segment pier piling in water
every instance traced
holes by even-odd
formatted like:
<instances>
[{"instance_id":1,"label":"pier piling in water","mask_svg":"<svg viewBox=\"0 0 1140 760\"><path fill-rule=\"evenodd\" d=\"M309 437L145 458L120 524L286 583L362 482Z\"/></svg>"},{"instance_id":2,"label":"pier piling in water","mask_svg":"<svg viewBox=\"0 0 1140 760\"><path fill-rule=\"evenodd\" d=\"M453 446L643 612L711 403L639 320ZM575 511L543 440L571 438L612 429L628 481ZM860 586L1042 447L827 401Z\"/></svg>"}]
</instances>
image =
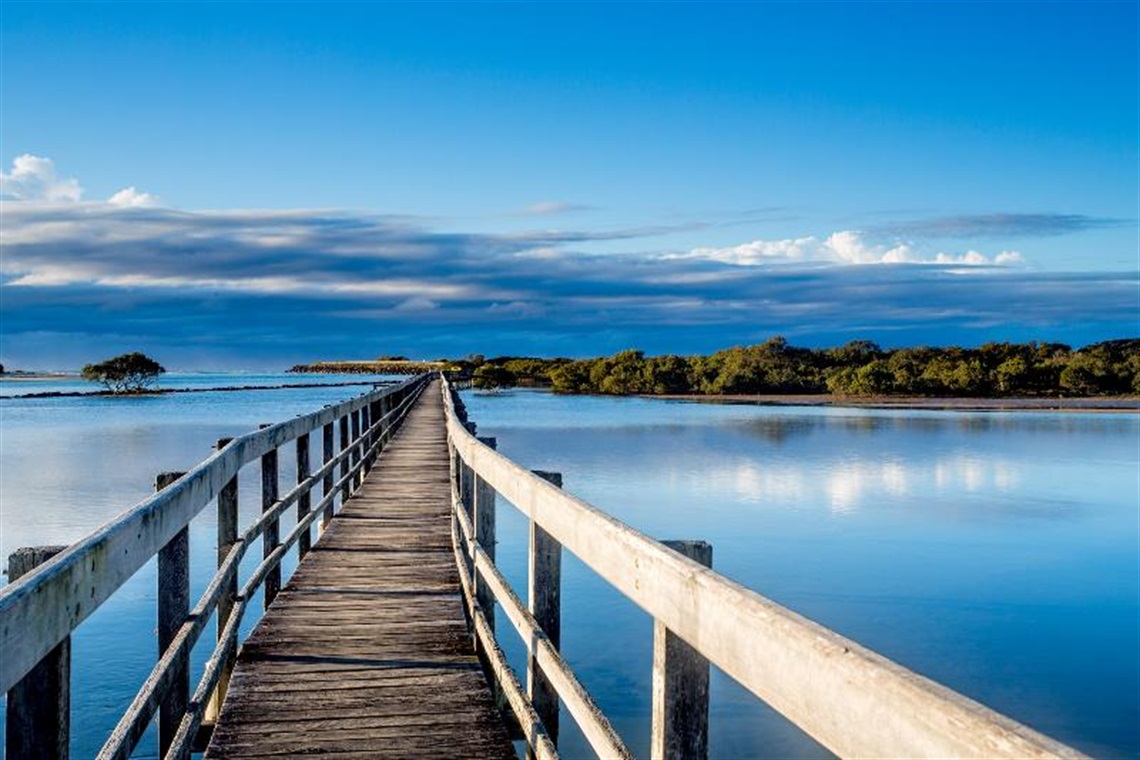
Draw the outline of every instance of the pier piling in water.
<instances>
[{"instance_id":1,"label":"pier piling in water","mask_svg":"<svg viewBox=\"0 0 1140 760\"><path fill-rule=\"evenodd\" d=\"M7 694L5 750L6 758L42 758L46 760L66 759L69 753L70 727L70 637L67 637L42 658ZM8 582L12 583L66 549L65 545L17 548L8 558Z\"/></svg>"}]
</instances>

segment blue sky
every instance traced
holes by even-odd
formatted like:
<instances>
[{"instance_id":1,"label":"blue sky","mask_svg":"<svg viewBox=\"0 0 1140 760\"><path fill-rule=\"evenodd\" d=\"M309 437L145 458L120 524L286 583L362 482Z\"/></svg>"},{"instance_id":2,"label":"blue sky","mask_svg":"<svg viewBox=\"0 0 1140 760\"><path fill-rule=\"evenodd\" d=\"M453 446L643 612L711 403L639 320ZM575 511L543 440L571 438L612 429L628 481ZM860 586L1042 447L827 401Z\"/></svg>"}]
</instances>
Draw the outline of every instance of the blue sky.
<instances>
[{"instance_id":1,"label":"blue sky","mask_svg":"<svg viewBox=\"0 0 1140 760\"><path fill-rule=\"evenodd\" d=\"M598 354L630 347L687 353L758 341L777 333L811 346L869 337L887 345L1045 339L1077 343L1140 334L1140 13L1136 2L1030 3L270 3L5 3L0 6L0 155L3 169L0 361L9 366L68 368L124 350L144 350L173 368L272 367L318 358L485 353Z\"/></svg>"}]
</instances>

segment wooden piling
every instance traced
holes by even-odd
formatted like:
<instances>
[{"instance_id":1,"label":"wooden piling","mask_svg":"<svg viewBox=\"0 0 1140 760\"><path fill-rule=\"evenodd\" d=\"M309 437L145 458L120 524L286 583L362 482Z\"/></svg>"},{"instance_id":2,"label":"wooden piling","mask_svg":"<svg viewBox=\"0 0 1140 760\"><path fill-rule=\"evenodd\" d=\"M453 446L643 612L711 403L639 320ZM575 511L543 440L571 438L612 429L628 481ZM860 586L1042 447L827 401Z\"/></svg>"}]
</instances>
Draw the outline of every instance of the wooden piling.
<instances>
[{"instance_id":1,"label":"wooden piling","mask_svg":"<svg viewBox=\"0 0 1140 760\"><path fill-rule=\"evenodd\" d=\"M69 753L70 721L70 637L67 637L38 662L7 694L5 756L12 760L31 758L49 760L66 759ZM8 579L10 584L68 547L50 546L20 548L8 556Z\"/></svg>"},{"instance_id":2,"label":"wooden piling","mask_svg":"<svg viewBox=\"0 0 1140 760\"><path fill-rule=\"evenodd\" d=\"M655 619L652 682L652 719L650 757L656 760L702 760L707 757L708 724L709 662L704 656L670 631L661 621ZM666 546L706 567L712 566L712 547L707 541L662 541Z\"/></svg>"},{"instance_id":3,"label":"wooden piling","mask_svg":"<svg viewBox=\"0 0 1140 760\"><path fill-rule=\"evenodd\" d=\"M343 508L351 494L351 484L347 478L350 470L350 464L348 456L341 460L340 471L341 480L344 480L341 490L341 507ZM340 442L339 453L344 453L349 447L350 434L349 433L349 419L348 415L343 415L339 421L339 434Z\"/></svg>"},{"instance_id":4,"label":"wooden piling","mask_svg":"<svg viewBox=\"0 0 1140 760\"><path fill-rule=\"evenodd\" d=\"M279 487L278 449L272 449L261 456L262 496L262 511L266 512L271 510L278 499ZM264 583L263 607L267 610L279 591L281 584L281 571L279 563L267 572ZM280 522L275 518L267 522L263 535L263 558L268 558L280 543Z\"/></svg>"},{"instance_id":5,"label":"wooden piling","mask_svg":"<svg viewBox=\"0 0 1140 760\"><path fill-rule=\"evenodd\" d=\"M335 457L335 443L334 424L330 422L322 427L322 463L326 465ZM334 513L334 498L328 502L321 517L321 531L328 527ZM334 488L336 478L331 470L323 479L322 486L322 496L327 497Z\"/></svg>"},{"instance_id":6,"label":"wooden piling","mask_svg":"<svg viewBox=\"0 0 1140 760\"><path fill-rule=\"evenodd\" d=\"M535 521L531 520L528 545L528 604L529 610L555 650L560 650L561 617L560 608L561 586L561 544L540 527ZM535 648L530 647L527 659L527 695L553 744L557 746L559 730L559 699L556 691L538 664ZM561 473L534 470L535 474L561 489L563 483Z\"/></svg>"},{"instance_id":7,"label":"wooden piling","mask_svg":"<svg viewBox=\"0 0 1140 760\"><path fill-rule=\"evenodd\" d=\"M299 436L296 440L296 482L299 484L305 481L311 474L310 457L310 437L307 433ZM307 490L299 495L297 505L297 520L299 524L311 511L311 491ZM311 548L311 531L307 529L298 537L298 560L303 559Z\"/></svg>"},{"instance_id":8,"label":"wooden piling","mask_svg":"<svg viewBox=\"0 0 1140 760\"><path fill-rule=\"evenodd\" d=\"M361 447L359 441L361 430L361 413L359 409L349 414L350 422L351 438L352 446L350 459L351 464L354 469L360 462L361 458ZM352 478L352 492L358 490L362 482L362 475L358 468Z\"/></svg>"},{"instance_id":9,"label":"wooden piling","mask_svg":"<svg viewBox=\"0 0 1140 760\"><path fill-rule=\"evenodd\" d=\"M473 499L474 526L476 541L493 563L495 557L495 506L496 492L484 479L472 473L473 479L471 488ZM481 581L476 573L474 578L476 597L490 627L494 630L494 595L485 583ZM497 443L495 437L482 437L478 440L490 448L495 449Z\"/></svg>"},{"instance_id":10,"label":"wooden piling","mask_svg":"<svg viewBox=\"0 0 1140 760\"><path fill-rule=\"evenodd\" d=\"M189 527L183 527L158 553L158 624L157 628L158 650L157 655L160 660L189 616ZM159 712L159 736L160 756L165 755L172 743L189 702L189 681L188 658L184 653L175 666L175 675L168 691L161 701ZM166 472L156 475L155 490L160 491L169 486L186 473L180 472Z\"/></svg>"},{"instance_id":11,"label":"wooden piling","mask_svg":"<svg viewBox=\"0 0 1140 760\"><path fill-rule=\"evenodd\" d=\"M216 510L217 518L217 548L216 552L217 566L221 567L238 539L238 475L235 474L223 487L217 498ZM232 654L223 663L217 686L212 695L203 721L207 724L213 723L219 714L229 683L233 668L234 658ZM238 580L236 575L226 583L218 602L216 622L216 640L221 641L225 627L231 615L238 591ZM233 439L227 437L218 440L215 448L220 451Z\"/></svg>"},{"instance_id":12,"label":"wooden piling","mask_svg":"<svg viewBox=\"0 0 1140 760\"><path fill-rule=\"evenodd\" d=\"M371 457L370 453L371 445L371 427L370 406L363 406L360 411L360 423L361 433L363 436L361 446L361 459L363 463L360 477L362 483L371 468Z\"/></svg>"}]
</instances>

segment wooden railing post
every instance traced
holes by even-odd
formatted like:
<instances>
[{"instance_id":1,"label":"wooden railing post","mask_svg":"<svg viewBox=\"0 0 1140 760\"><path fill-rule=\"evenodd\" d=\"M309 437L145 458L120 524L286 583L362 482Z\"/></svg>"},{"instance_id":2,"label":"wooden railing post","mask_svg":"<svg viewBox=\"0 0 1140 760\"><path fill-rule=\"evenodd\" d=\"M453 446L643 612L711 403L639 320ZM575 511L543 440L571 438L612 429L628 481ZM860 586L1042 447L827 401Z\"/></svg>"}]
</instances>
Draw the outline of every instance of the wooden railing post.
<instances>
[{"instance_id":1,"label":"wooden railing post","mask_svg":"<svg viewBox=\"0 0 1140 760\"><path fill-rule=\"evenodd\" d=\"M278 500L279 492L278 449L272 449L261 456L262 512L270 511ZM264 584L263 606L267 610L281 588L281 568L278 564L266 573ZM280 528L279 519L274 518L266 524L263 536L263 558L268 558L280 543Z\"/></svg>"},{"instance_id":2,"label":"wooden railing post","mask_svg":"<svg viewBox=\"0 0 1140 760\"><path fill-rule=\"evenodd\" d=\"M707 759L709 663L705 657L667 629L660 621L655 620L652 680L652 720L650 756L656 760L700 760ZM712 567L712 547L707 541L662 541L668 547L706 567Z\"/></svg>"},{"instance_id":3,"label":"wooden railing post","mask_svg":"<svg viewBox=\"0 0 1140 760\"><path fill-rule=\"evenodd\" d=\"M473 479L472 487L475 537L478 544L493 562L495 558L495 508L496 494L494 488L472 471ZM474 572L474 577L476 598L492 631L495 623L494 606L494 596L487 584L479 579L478 572ZM478 441L495 450L498 441L492 437L480 437ZM474 551L471 559L474 563Z\"/></svg>"},{"instance_id":4,"label":"wooden railing post","mask_svg":"<svg viewBox=\"0 0 1140 760\"><path fill-rule=\"evenodd\" d=\"M344 482L341 489L341 509L345 506L351 493L351 484L347 479L350 468L349 458L345 457L341 462L340 469L340 474L341 478ZM343 415L339 421L340 442L339 453L342 454L349 448L349 422L348 415Z\"/></svg>"},{"instance_id":5,"label":"wooden railing post","mask_svg":"<svg viewBox=\"0 0 1140 760\"><path fill-rule=\"evenodd\" d=\"M322 465L327 465L335 457L335 443L334 422L329 422L322 428ZM335 483L335 475L331 469L325 476L322 483L322 497L326 497L333 491ZM335 499L329 501L321 518L321 530L326 529L333 516Z\"/></svg>"},{"instance_id":6,"label":"wooden railing post","mask_svg":"<svg viewBox=\"0 0 1140 760\"><path fill-rule=\"evenodd\" d=\"M528 602L529 610L555 650L560 650L561 617L560 608L562 545L531 519L528 546ZM528 647L527 666L527 694L552 743L557 746L559 727L559 699L556 691L537 664L534 645ZM561 489L563 483L561 473L535 470L535 474Z\"/></svg>"},{"instance_id":7,"label":"wooden railing post","mask_svg":"<svg viewBox=\"0 0 1140 760\"><path fill-rule=\"evenodd\" d=\"M361 450L361 459L363 463L361 471L361 481L367 475L371 468L371 422L370 415L371 411L369 405L366 405L360 409L360 424L362 437Z\"/></svg>"},{"instance_id":8,"label":"wooden railing post","mask_svg":"<svg viewBox=\"0 0 1140 760\"><path fill-rule=\"evenodd\" d=\"M298 484L306 480L311 474L310 457L310 435L306 433L298 436L296 440L296 480ZM297 520L299 524L309 513L311 508L311 488L298 496L297 507ZM311 530L307 529L298 537L298 558L303 559L311 549Z\"/></svg>"},{"instance_id":9,"label":"wooden railing post","mask_svg":"<svg viewBox=\"0 0 1140 760\"><path fill-rule=\"evenodd\" d=\"M189 616L189 526L182 528L158 553L158 656L160 660ZM160 756L165 755L172 743L189 704L189 676L187 655L183 652L175 666L175 675L168 691L162 698L159 713L159 734ZM166 472L156 475L155 490L160 491L173 483L186 473L180 472Z\"/></svg>"},{"instance_id":10,"label":"wooden railing post","mask_svg":"<svg viewBox=\"0 0 1140 760\"><path fill-rule=\"evenodd\" d=\"M223 487L217 498L217 564L220 569L237 540L238 534L238 475L235 474ZM220 712L228 687L234 664L234 657L230 655L223 664L217 685L211 697L205 716L204 723L215 723ZM225 585L218 602L216 621L216 640L220 641L236 600L238 589L238 580L235 574ZM222 450L233 438L223 438L217 441L216 450Z\"/></svg>"},{"instance_id":11,"label":"wooden railing post","mask_svg":"<svg viewBox=\"0 0 1140 760\"><path fill-rule=\"evenodd\" d=\"M376 447L372 454L372 464L373 466L383 446L380 435L381 431L380 421L382 417L382 401L378 400L371 403L370 408L370 420L372 427L372 434L370 438L370 446Z\"/></svg>"},{"instance_id":12,"label":"wooden railing post","mask_svg":"<svg viewBox=\"0 0 1140 760\"><path fill-rule=\"evenodd\" d=\"M359 439L361 432L361 413L359 409L350 413L350 423L352 447L350 458L352 468L359 464L361 457L361 449ZM362 481L362 476L359 468L351 478L353 492L359 489Z\"/></svg>"},{"instance_id":13,"label":"wooden railing post","mask_svg":"<svg viewBox=\"0 0 1140 760\"><path fill-rule=\"evenodd\" d=\"M472 468L460 459L460 479L459 483L460 491L460 499L470 519L474 521L473 503L474 491L474 474ZM465 422L464 426L472 436L476 434L476 423L472 422Z\"/></svg>"},{"instance_id":14,"label":"wooden railing post","mask_svg":"<svg viewBox=\"0 0 1140 760\"><path fill-rule=\"evenodd\" d=\"M382 442L381 449L387 444L387 433L389 422L386 417L392 407L391 400L392 396L391 394L381 398L379 402L380 408L380 418L381 422L379 430L380 438Z\"/></svg>"},{"instance_id":15,"label":"wooden railing post","mask_svg":"<svg viewBox=\"0 0 1140 760\"><path fill-rule=\"evenodd\" d=\"M70 635L39 661L7 694L5 752L6 758L43 758L47 760L67 759L69 752L70 726ZM8 556L8 579L10 584L68 547L50 546L19 548Z\"/></svg>"}]
</instances>

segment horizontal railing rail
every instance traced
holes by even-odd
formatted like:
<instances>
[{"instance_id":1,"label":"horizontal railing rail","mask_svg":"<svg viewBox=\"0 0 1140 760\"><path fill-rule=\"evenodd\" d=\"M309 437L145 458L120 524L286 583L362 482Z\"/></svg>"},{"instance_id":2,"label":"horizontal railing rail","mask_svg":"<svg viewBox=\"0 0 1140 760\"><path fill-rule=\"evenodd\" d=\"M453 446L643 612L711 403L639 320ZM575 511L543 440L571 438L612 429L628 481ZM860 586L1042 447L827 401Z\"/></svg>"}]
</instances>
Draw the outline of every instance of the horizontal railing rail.
<instances>
[{"instance_id":1,"label":"horizontal railing rail","mask_svg":"<svg viewBox=\"0 0 1140 760\"><path fill-rule=\"evenodd\" d=\"M342 502L352 493L426 385L430 376L423 375L222 443L218 452L156 493L0 591L0 684L6 692L16 687L106 599L153 556L160 555L160 653L157 663L99 754L100 758L128 758L156 714L160 712L161 755L186 758L194 746L208 705L220 706L236 650L239 625L255 594L262 589L267 607L280 583L281 561L295 544L302 558L311 543L311 528L318 519L327 525L339 495ZM162 588L168 574L187 580L185 544L189 522L214 499L219 504L218 568L192 610L185 599L181 611L165 597ZM238 473L246 464L262 462L262 512L240 536L236 535ZM194 694L188 694L187 665L190 652L215 612L219 612L217 642ZM296 441L298 483L282 496L278 496L277 450ZM238 591L238 567L251 544L262 539L264 557ZM322 431L324 462L316 471L309 473L309 433ZM292 505L298 505L297 523L283 541L279 536L279 520ZM163 560L176 554L182 541L181 567L163 568ZM163 642L164 606L174 614ZM333 425L340 425L340 452L334 452ZM313 505L311 491L320 483L322 497Z\"/></svg>"},{"instance_id":2,"label":"horizontal railing rail","mask_svg":"<svg viewBox=\"0 0 1140 760\"><path fill-rule=\"evenodd\" d=\"M838 755L890 757L1079 758L1084 754L967 698L785 608L626 525L517 464L474 435L455 391L445 385L443 390L455 489L453 532L466 600L479 646L499 679L533 756L546 757L556 752L547 723L557 720L557 703L539 705L537 682L546 680L601 757L626 755L627 750L563 660L535 614L544 596L559 597L560 589L542 588L539 554L566 549L649 615L662 627ZM527 609L494 565L494 496L497 492L530 520L529 597ZM528 686L525 693L501 659L494 635L493 603L497 601L527 646ZM691 746L663 734L669 729L657 710L670 696L657 693L668 680L659 670L655 643L653 736L651 742L653 756L685 756L669 748Z\"/></svg>"}]
</instances>

